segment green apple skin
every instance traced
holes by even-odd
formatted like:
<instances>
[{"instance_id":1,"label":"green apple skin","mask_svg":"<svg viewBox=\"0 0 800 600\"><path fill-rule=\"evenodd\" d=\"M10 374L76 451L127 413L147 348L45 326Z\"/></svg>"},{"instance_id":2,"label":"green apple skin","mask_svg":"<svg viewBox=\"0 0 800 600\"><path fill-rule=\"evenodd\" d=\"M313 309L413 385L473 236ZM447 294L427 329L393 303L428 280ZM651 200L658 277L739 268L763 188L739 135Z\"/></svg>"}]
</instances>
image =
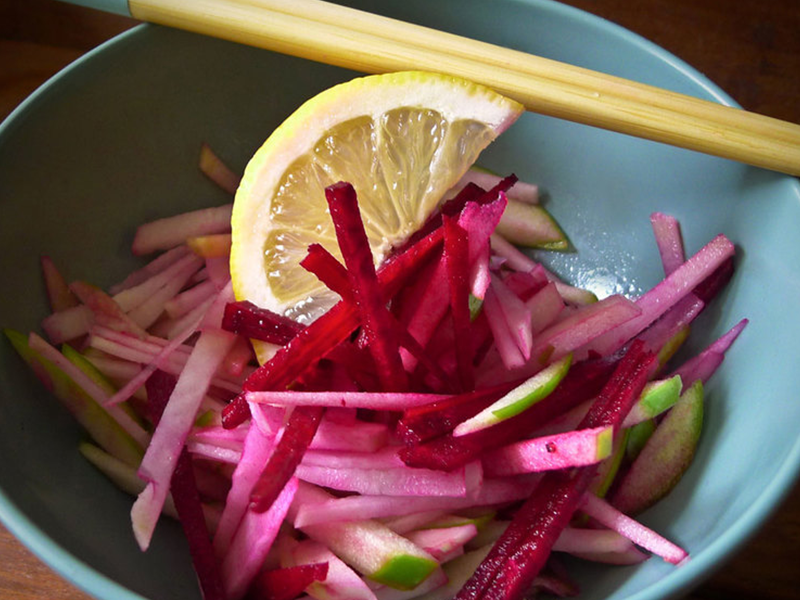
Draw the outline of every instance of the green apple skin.
<instances>
[{"instance_id":1,"label":"green apple skin","mask_svg":"<svg viewBox=\"0 0 800 600\"><path fill-rule=\"evenodd\" d=\"M653 505L669 493L675 487L691 464L702 432L704 407L702 382L697 381L686 390L673 408L664 416L619 484L611 499L611 503L618 509L626 514L633 515L640 513Z\"/></svg>"},{"instance_id":2,"label":"green apple skin","mask_svg":"<svg viewBox=\"0 0 800 600\"><path fill-rule=\"evenodd\" d=\"M61 402L88 434L107 452L128 465L138 467L144 452L142 447L105 410L63 371L36 351L30 348L27 335L6 328L5 334L17 352L47 389L51 391Z\"/></svg>"}]
</instances>

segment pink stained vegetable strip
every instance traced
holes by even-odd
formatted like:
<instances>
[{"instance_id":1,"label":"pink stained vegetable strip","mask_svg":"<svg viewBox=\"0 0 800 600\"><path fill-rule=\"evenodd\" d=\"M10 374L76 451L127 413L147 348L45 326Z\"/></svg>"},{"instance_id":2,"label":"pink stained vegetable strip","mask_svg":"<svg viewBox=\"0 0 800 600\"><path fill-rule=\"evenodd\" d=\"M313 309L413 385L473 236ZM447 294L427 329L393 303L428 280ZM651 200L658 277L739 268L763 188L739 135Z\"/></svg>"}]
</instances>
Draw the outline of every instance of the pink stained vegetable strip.
<instances>
[{"instance_id":1,"label":"pink stained vegetable strip","mask_svg":"<svg viewBox=\"0 0 800 600\"><path fill-rule=\"evenodd\" d=\"M679 223L674 217L658 212L651 214L651 222L659 252L661 257L665 275L669 275L677 269L685 260L685 253L682 236Z\"/></svg>"},{"instance_id":2,"label":"pink stained vegetable strip","mask_svg":"<svg viewBox=\"0 0 800 600\"><path fill-rule=\"evenodd\" d=\"M226 597L218 562L214 552L205 519L189 453L185 449L181 452L171 479L170 490L182 527L186 536L201 588L204 600L225 600ZM176 384L176 378L159 370L151 376L146 383L149 416L154 425L158 425Z\"/></svg>"},{"instance_id":3,"label":"pink stained vegetable strip","mask_svg":"<svg viewBox=\"0 0 800 600\"><path fill-rule=\"evenodd\" d=\"M596 466L619 444L622 419L662 361L673 354L693 319L717 297L733 274L733 245L720 235L687 260L676 219L656 212L651 220L666 273L664 281L635 300L616 296L598 300L592 293L568 285L504 240L498 227L517 177L490 177L491 191L469 182L376 270L353 187L341 182L326 191L344 265L321 246L312 245L301 264L343 300L308 326L302 326L245 301L233 302L228 264L229 206L196 211L141 226L135 240L135 253L170 247L114 288L112 296L83 282L66 283L50 259L41 261L54 314L44 322L52 343L85 336L86 360L96 360L97 372L80 373L76 350L60 351L32 336L19 352L44 351L62 370L45 379L67 392L62 376L91 390L103 403L80 417L85 426L118 449L131 440L109 417L116 416L149 447L139 470L146 484L131 512L137 539L146 548L168 493L180 504L183 493L193 491L187 534L205 597L235 599L256 594L289 600L301 593L388 600L430 593L437 597L521 599L530 589L573 594L577 588L550 558L551 549L610 564L636 564L648 557L639 547L678 564L686 551L587 492L595 485ZM576 356L569 372L546 397L530 405L512 403L482 430L456 437L453 432L567 352ZM710 378L748 321L744 319L695 358L663 370L681 373L687 385ZM238 178L205 146L203 171L230 192ZM137 420L151 407L167 403L151 442ZM273 359L257 367L249 339L266 341L279 347ZM178 382L169 397L157 390L165 369L172 371ZM599 528L585 529L571 519L578 511L590 514ZM496 542L491 552L471 550L479 543ZM115 384L95 380L102 370Z\"/></svg>"}]
</instances>

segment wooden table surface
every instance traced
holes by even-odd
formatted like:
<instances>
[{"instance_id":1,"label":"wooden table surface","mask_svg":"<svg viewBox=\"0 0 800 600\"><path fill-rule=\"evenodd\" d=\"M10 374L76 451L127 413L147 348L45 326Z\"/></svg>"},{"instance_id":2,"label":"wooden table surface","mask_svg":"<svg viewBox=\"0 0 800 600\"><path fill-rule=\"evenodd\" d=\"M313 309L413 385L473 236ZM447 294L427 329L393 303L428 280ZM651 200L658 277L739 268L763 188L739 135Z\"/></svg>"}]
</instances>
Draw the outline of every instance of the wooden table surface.
<instances>
[{"instance_id":1,"label":"wooden table surface","mask_svg":"<svg viewBox=\"0 0 800 600\"><path fill-rule=\"evenodd\" d=\"M800 0L569 0L568 3L627 27L662 46L706 74L749 110L800 123ZM134 25L135 21L49 0L0 0L0 120L51 75L97 44ZM800 600L800 571L797 557L800 552L800 489L799 485L760 533L728 564L689 597L694 600ZM88 597L53 573L0 526L0 598L10 600L84 600Z\"/></svg>"}]
</instances>

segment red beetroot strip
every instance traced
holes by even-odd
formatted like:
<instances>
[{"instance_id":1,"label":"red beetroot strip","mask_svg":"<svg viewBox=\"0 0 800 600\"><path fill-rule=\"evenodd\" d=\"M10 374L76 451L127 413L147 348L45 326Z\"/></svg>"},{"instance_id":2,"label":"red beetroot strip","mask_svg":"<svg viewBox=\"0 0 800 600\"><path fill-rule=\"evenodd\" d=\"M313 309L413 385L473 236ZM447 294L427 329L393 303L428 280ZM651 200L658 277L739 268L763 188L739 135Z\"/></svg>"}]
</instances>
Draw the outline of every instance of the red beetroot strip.
<instances>
[{"instance_id":1,"label":"red beetroot strip","mask_svg":"<svg viewBox=\"0 0 800 600\"><path fill-rule=\"evenodd\" d=\"M444 257L448 278L450 297L450 304L454 334L455 349L461 390L469 390L474 388L473 355L469 301L470 283L469 243L466 230L459 225L457 218L443 214L444 246Z\"/></svg>"},{"instance_id":2,"label":"red beetroot strip","mask_svg":"<svg viewBox=\"0 0 800 600\"><path fill-rule=\"evenodd\" d=\"M391 321L392 317L387 309L374 267L373 257L358 205L357 195L352 185L343 181L326 188L325 192L340 249L342 253L352 287L353 298L360 314L362 326L367 339L368 346L375 362L384 391L405 391L408 387L408 379L400 359L399 346Z\"/></svg>"},{"instance_id":3,"label":"red beetroot strip","mask_svg":"<svg viewBox=\"0 0 800 600\"><path fill-rule=\"evenodd\" d=\"M302 267L314 275L331 290L340 295L344 301L350 303L354 302L353 294L346 267L342 264L320 244L311 244L306 257L299 263ZM442 390L450 389L450 378L438 364L433 360L425 350L391 312L389 312L390 322L399 345L411 353L427 370L436 380Z\"/></svg>"},{"instance_id":4,"label":"red beetroot strip","mask_svg":"<svg viewBox=\"0 0 800 600\"><path fill-rule=\"evenodd\" d=\"M300 261L300 266L317 277L327 287L341 296L343 300L350 302L354 301L347 268L343 265L322 245L315 243L309 246L306 256Z\"/></svg>"},{"instance_id":5,"label":"red beetroot strip","mask_svg":"<svg viewBox=\"0 0 800 600\"><path fill-rule=\"evenodd\" d=\"M224 311L221 329L250 338L281 345L288 343L304 326L286 317L257 306L249 301L238 301L227 304Z\"/></svg>"},{"instance_id":6,"label":"red beetroot strip","mask_svg":"<svg viewBox=\"0 0 800 600\"><path fill-rule=\"evenodd\" d=\"M597 467L593 466L576 469L570 475L557 471L548 473L531 496L516 513L510 525L454 600L518 600L524 597L549 557L553 544L579 508ZM612 426L618 428L638 397L657 365L657 356L644 350L644 343L635 341L615 370L579 427Z\"/></svg>"},{"instance_id":7,"label":"red beetroot strip","mask_svg":"<svg viewBox=\"0 0 800 600\"><path fill-rule=\"evenodd\" d=\"M294 408L284 427L283 433L251 493L250 500L250 508L256 512L266 512L273 504L296 469L316 433L320 421L324 413L324 407L300 406Z\"/></svg>"},{"instance_id":8,"label":"red beetroot strip","mask_svg":"<svg viewBox=\"0 0 800 600\"><path fill-rule=\"evenodd\" d=\"M182 528L187 539L192 559L204 600L225 600L226 596L220 572L205 519L195 479L191 457L184 447L177 461L170 483L170 489ZM150 419L155 426L159 422L176 383L175 377L157 369L148 379L145 384L148 400L147 406Z\"/></svg>"}]
</instances>

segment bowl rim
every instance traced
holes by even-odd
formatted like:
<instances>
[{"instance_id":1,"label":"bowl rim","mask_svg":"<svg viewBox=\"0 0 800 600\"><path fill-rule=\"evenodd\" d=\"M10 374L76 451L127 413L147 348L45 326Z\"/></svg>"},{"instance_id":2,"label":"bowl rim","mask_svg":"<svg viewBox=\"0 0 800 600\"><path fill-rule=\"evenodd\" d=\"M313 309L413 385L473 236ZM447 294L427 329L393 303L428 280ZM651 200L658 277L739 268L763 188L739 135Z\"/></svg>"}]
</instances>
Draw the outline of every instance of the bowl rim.
<instances>
[{"instance_id":1,"label":"bowl rim","mask_svg":"<svg viewBox=\"0 0 800 600\"><path fill-rule=\"evenodd\" d=\"M748 541L787 498L800 478L800 437L785 456L775 476L734 524L700 553L652 585L629 596L627 600L650 600L675 596L692 588L708 577ZM39 527L0 488L0 522L29 550L47 566L77 588L97 598L121 600L148 600L142 596L105 575L66 550ZM573 6L563 4L555 0L503 0L534 6L582 25L597 27L655 57L701 88L720 104L736 107L741 106L715 83L689 64L649 39L609 20ZM0 124L0 139L57 84L110 47L155 29L168 29L159 25L140 23L93 48L49 78L12 110ZM797 196L800 201L800 181L787 175Z\"/></svg>"}]
</instances>

